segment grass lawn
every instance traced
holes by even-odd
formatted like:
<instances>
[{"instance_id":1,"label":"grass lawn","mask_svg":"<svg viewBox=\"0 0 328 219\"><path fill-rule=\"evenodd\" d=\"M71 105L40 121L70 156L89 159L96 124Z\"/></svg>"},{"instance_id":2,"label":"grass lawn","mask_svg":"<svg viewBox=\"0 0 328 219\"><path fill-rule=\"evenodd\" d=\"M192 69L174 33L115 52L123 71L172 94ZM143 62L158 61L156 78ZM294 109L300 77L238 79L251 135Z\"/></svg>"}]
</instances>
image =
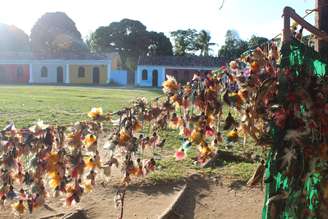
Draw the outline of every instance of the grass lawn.
<instances>
[{"instance_id":1,"label":"grass lawn","mask_svg":"<svg viewBox=\"0 0 328 219\"><path fill-rule=\"evenodd\" d=\"M130 101L138 97L153 98L161 94L161 90L155 90L151 89L147 90L135 89L114 89L98 87L81 87L59 86L0 86L0 126L4 126L9 121L14 121L17 127L23 127L28 126L39 119L47 123L58 123L65 124L74 122L88 118L86 114L92 107L101 106L105 112L110 111L114 111L128 105Z\"/></svg>"},{"instance_id":2,"label":"grass lawn","mask_svg":"<svg viewBox=\"0 0 328 219\"><path fill-rule=\"evenodd\" d=\"M17 127L29 127L31 124L39 119L47 123L67 124L82 120L87 119L87 112L93 107L102 107L105 112L117 110L125 106L128 106L130 101L138 97L144 97L151 99L162 94L161 90L153 89L127 89L96 87L47 86L38 86L0 86L0 128L5 126L8 121L14 121ZM225 175L234 177L246 181L254 170L256 164L250 163L224 161L219 167L203 169L193 165L192 157L196 155L196 151L195 147L192 148L187 159L183 161L175 161L174 156L175 150L179 148L181 143L178 137L178 131L174 130L165 130L160 133L161 138L165 138L167 142L163 151L155 151L163 158L157 161L160 170L149 175L149 179L153 182L168 181L173 181L178 180L192 173L198 172L213 175ZM247 148L243 148L241 143L235 143L229 150L236 154L254 153L261 154L260 148L254 148L251 142ZM227 145L222 143L218 148L225 150ZM224 109L226 114L228 109Z\"/></svg>"}]
</instances>

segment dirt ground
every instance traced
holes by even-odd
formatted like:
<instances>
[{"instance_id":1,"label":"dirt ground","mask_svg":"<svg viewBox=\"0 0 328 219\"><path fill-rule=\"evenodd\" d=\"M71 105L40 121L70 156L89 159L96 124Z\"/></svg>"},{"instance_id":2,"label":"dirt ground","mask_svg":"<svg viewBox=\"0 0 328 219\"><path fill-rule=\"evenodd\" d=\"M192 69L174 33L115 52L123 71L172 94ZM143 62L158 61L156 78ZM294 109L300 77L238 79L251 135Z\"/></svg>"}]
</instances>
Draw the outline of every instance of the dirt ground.
<instances>
[{"instance_id":1,"label":"dirt ground","mask_svg":"<svg viewBox=\"0 0 328 219\"><path fill-rule=\"evenodd\" d=\"M235 219L233 218L253 219L260 218L263 202L263 193L258 189L247 189L241 181L224 178L210 178L199 175L193 175L184 181L177 183L165 183L158 185L149 185L145 184L137 185L130 185L126 193L124 205L124 219L156 219L168 209L176 199L183 186L187 183L187 189L168 218L173 219L222 219ZM82 196L81 202L69 208L64 206L65 201L65 197L59 198L49 198L45 206L37 209L31 214L24 215L23 219L56 219L60 218L67 219L118 219L119 212L114 205L114 197L117 190L113 185L117 185L121 181L119 169L114 168L112 172L112 177L108 182L102 183L105 179L101 177L93 191ZM10 205L7 205L5 209L0 210L0 219L14 219Z\"/></svg>"},{"instance_id":2,"label":"dirt ground","mask_svg":"<svg viewBox=\"0 0 328 219\"><path fill-rule=\"evenodd\" d=\"M175 218L198 219L237 219L241 218L246 219L254 219L261 218L261 214L263 205L263 199L264 193L259 189L250 189L244 186L244 183L237 180L231 180L216 178L209 180L205 180L201 178L196 178L198 179L189 180L188 187L184 197L182 197L170 218L175 219Z\"/></svg>"},{"instance_id":3,"label":"dirt ground","mask_svg":"<svg viewBox=\"0 0 328 219\"><path fill-rule=\"evenodd\" d=\"M197 175L187 181L187 189L168 218L173 219L215 219L235 219L233 218L253 219L260 218L263 202L263 193L258 189L250 189L245 187L242 182L217 178L205 179ZM114 206L114 197L116 189L109 185L104 186L98 185L94 191L83 196L81 202L73 207L69 208L63 206L64 199L50 199L45 207L37 209L33 214L22 217L32 219L53 219L57 218L74 219L113 219L118 217L119 211ZM165 212L176 198L183 185L181 184L146 185L142 186L130 186L126 194L124 213L124 218L129 219L153 219L157 218ZM12 219L13 217L9 209L0 212L0 219Z\"/></svg>"},{"instance_id":4,"label":"dirt ground","mask_svg":"<svg viewBox=\"0 0 328 219\"><path fill-rule=\"evenodd\" d=\"M111 186L105 187L98 185L95 190L83 196L81 202L70 208L64 207L64 199L51 199L47 202L47 206L38 209L32 214L21 218L38 219L36 218L45 219L55 218L78 219L103 219L118 218L119 212L114 205L114 196L117 190ZM142 188L131 186L125 196L124 218L147 219L157 218L167 209L171 202L181 189L181 186L177 185L162 185L160 186L143 186ZM8 209L4 211L0 211L0 219L11 219L13 218Z\"/></svg>"}]
</instances>

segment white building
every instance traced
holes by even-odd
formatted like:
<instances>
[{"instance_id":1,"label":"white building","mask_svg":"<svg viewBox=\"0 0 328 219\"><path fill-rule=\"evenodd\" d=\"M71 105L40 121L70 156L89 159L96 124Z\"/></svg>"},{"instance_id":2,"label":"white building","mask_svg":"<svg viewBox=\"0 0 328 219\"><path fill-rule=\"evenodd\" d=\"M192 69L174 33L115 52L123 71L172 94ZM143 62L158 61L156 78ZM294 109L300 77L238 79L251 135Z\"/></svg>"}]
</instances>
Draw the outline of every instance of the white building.
<instances>
[{"instance_id":1,"label":"white building","mask_svg":"<svg viewBox=\"0 0 328 219\"><path fill-rule=\"evenodd\" d=\"M183 83L191 80L195 72L196 73L206 73L216 69L224 65L224 62L218 58L214 57L185 56L144 56L139 58L137 69L135 75L135 85L145 87L160 87L165 79L166 75L171 75L175 77L178 81Z\"/></svg>"}]
</instances>

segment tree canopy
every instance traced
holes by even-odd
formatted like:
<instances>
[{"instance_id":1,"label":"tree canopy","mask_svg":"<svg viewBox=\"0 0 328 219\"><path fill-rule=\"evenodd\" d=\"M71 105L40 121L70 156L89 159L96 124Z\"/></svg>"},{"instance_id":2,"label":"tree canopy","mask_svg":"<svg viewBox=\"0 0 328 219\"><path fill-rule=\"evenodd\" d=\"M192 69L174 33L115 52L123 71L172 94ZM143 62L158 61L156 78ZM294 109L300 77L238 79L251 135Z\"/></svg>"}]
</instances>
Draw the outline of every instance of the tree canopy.
<instances>
[{"instance_id":1,"label":"tree canopy","mask_svg":"<svg viewBox=\"0 0 328 219\"><path fill-rule=\"evenodd\" d=\"M197 32L197 30L193 29L188 29L184 30L178 29L180 30L173 31L170 33L172 38L174 42L174 51L175 55L180 56L189 55L187 54L195 55L196 52L199 52L199 55L204 56L209 56L209 51L211 50L211 46L215 45L215 43L211 43L211 38L210 33L204 30Z\"/></svg>"},{"instance_id":2,"label":"tree canopy","mask_svg":"<svg viewBox=\"0 0 328 219\"><path fill-rule=\"evenodd\" d=\"M248 49L248 43L240 38L240 37L237 31L232 30L228 30L225 36L225 44L220 48L218 52L218 56L227 60L230 60L238 58L242 53L243 52Z\"/></svg>"},{"instance_id":3,"label":"tree canopy","mask_svg":"<svg viewBox=\"0 0 328 219\"><path fill-rule=\"evenodd\" d=\"M203 56L209 56L209 51L212 49L209 47L215 45L215 43L211 43L211 38L210 33L204 30L202 30L197 34L196 43L196 49L199 50L200 50L200 55Z\"/></svg>"},{"instance_id":4,"label":"tree canopy","mask_svg":"<svg viewBox=\"0 0 328 219\"><path fill-rule=\"evenodd\" d=\"M29 51L30 48L29 39L28 35L23 31L15 26L3 24L0 24L0 52L24 52Z\"/></svg>"},{"instance_id":5,"label":"tree canopy","mask_svg":"<svg viewBox=\"0 0 328 219\"><path fill-rule=\"evenodd\" d=\"M159 33L152 31L148 33L149 37L148 55L152 55L152 56L156 55L163 56L168 55L172 55L173 53L173 48L170 39L164 35L165 34L161 32Z\"/></svg>"},{"instance_id":6,"label":"tree canopy","mask_svg":"<svg viewBox=\"0 0 328 219\"><path fill-rule=\"evenodd\" d=\"M250 49L255 48L263 44L264 43L268 42L268 39L264 37L260 37L255 35L252 35L252 36L248 42L248 46Z\"/></svg>"},{"instance_id":7,"label":"tree canopy","mask_svg":"<svg viewBox=\"0 0 328 219\"><path fill-rule=\"evenodd\" d=\"M67 53L71 53L86 52L87 48L81 37L80 33L77 29L74 21L70 18L63 12L55 12L53 13L47 13L42 16L36 23L32 28L30 37L31 41L31 45L32 51L38 54L44 54L49 55L53 57L65 55L63 54Z\"/></svg>"},{"instance_id":8,"label":"tree canopy","mask_svg":"<svg viewBox=\"0 0 328 219\"><path fill-rule=\"evenodd\" d=\"M193 53L195 51L196 47L197 31L194 29L188 29L186 30L179 30L173 31L170 33L172 38L173 38L174 44L174 51L175 55L179 56L183 56L189 53Z\"/></svg>"},{"instance_id":9,"label":"tree canopy","mask_svg":"<svg viewBox=\"0 0 328 219\"><path fill-rule=\"evenodd\" d=\"M253 35L250 39L249 41L242 40L239 35L237 31L233 30L228 30L225 37L225 44L221 46L221 47L218 52L218 57L223 58L226 60L232 60L240 57L241 54L249 49L254 49L259 46L268 41L268 39L264 37L261 37Z\"/></svg>"},{"instance_id":10,"label":"tree canopy","mask_svg":"<svg viewBox=\"0 0 328 219\"><path fill-rule=\"evenodd\" d=\"M119 52L122 58L124 66L131 70L135 66L139 56L146 55L172 55L172 45L169 39L162 33L155 32L153 31L149 32L144 24L143 25L140 21L128 19L124 19L118 22L113 22L107 26L103 26L98 28L95 32L91 34L87 40L87 44L91 51L98 52Z\"/></svg>"}]
</instances>

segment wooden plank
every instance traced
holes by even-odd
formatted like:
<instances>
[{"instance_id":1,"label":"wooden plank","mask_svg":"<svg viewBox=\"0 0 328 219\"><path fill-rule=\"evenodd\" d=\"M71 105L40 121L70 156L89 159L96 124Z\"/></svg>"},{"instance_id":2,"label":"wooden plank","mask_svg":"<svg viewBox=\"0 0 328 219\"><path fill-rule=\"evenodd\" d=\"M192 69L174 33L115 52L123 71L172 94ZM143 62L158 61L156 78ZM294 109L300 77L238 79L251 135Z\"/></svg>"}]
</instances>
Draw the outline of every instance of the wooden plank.
<instances>
[{"instance_id":1,"label":"wooden plank","mask_svg":"<svg viewBox=\"0 0 328 219\"><path fill-rule=\"evenodd\" d=\"M327 33L328 33L328 0L316 0L316 8L318 9L315 20L316 22L316 26L319 30L324 31ZM319 51L323 58L327 58L325 59L328 60L328 42L322 39L317 39L316 42L315 46L317 51Z\"/></svg>"}]
</instances>

